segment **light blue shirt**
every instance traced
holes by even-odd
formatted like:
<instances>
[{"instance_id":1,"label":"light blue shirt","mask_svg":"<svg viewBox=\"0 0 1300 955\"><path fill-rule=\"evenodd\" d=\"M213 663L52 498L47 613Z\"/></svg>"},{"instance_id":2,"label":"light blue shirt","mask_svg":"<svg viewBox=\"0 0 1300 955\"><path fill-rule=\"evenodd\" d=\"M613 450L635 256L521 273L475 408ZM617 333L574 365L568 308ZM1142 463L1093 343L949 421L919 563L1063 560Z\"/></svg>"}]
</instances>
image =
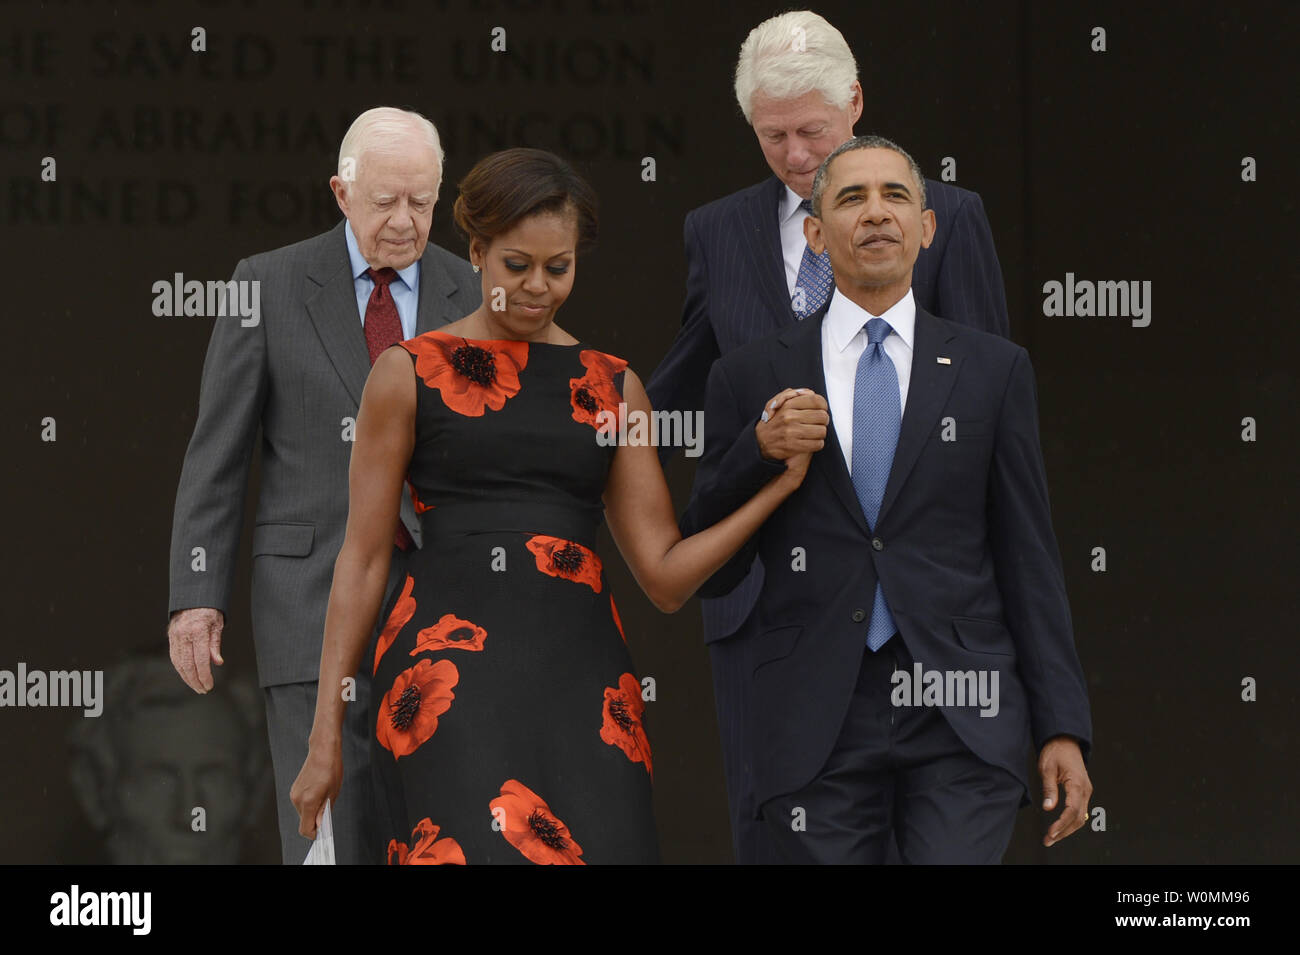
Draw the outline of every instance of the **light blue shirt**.
<instances>
[{"instance_id":1,"label":"light blue shirt","mask_svg":"<svg viewBox=\"0 0 1300 955\"><path fill-rule=\"evenodd\" d=\"M389 288L398 312L404 340L416 337L416 321L418 308L419 262L418 258L413 264L397 272L397 278L389 284ZM345 221L345 235L354 283L359 315L363 328L367 305L375 284L365 272L371 267L360 253L358 244L349 222Z\"/></svg>"}]
</instances>

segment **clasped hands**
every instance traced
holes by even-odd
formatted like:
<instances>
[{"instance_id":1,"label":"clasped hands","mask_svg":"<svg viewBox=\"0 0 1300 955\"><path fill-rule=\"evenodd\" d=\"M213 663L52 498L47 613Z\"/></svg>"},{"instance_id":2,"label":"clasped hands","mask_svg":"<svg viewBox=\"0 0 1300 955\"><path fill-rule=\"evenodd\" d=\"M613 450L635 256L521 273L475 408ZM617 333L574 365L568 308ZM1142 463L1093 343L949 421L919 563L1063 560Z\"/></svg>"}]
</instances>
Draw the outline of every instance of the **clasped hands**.
<instances>
[{"instance_id":1,"label":"clasped hands","mask_svg":"<svg viewBox=\"0 0 1300 955\"><path fill-rule=\"evenodd\" d=\"M808 468L812 454L824 447L830 417L826 398L807 388L786 388L766 403L761 420L754 427L760 453L764 459L785 461L788 475L801 481Z\"/></svg>"}]
</instances>

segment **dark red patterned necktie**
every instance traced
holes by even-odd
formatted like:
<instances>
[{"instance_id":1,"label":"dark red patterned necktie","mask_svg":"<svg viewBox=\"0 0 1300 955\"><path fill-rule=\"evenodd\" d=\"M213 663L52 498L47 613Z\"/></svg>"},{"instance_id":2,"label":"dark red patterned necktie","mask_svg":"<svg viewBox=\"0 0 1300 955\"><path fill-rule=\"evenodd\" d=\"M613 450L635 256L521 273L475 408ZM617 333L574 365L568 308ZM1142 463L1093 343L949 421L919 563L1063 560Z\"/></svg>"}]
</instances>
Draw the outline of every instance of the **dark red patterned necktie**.
<instances>
[{"instance_id":1,"label":"dark red patterned necktie","mask_svg":"<svg viewBox=\"0 0 1300 955\"><path fill-rule=\"evenodd\" d=\"M398 311L388 285L398 276L394 269L388 267L377 270L372 268L365 272L375 284L367 304L364 325L364 329L371 365L385 349L404 339ZM414 542L399 516L396 534L396 546L405 552L414 548Z\"/></svg>"}]
</instances>

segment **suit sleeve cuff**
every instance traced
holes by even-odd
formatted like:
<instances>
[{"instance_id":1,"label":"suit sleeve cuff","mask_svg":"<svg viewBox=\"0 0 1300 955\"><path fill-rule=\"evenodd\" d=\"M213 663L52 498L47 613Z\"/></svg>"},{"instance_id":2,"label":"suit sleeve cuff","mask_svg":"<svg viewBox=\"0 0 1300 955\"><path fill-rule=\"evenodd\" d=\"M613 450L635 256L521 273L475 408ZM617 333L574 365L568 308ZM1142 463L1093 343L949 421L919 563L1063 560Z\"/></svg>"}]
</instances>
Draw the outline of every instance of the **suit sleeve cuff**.
<instances>
[{"instance_id":1,"label":"suit sleeve cuff","mask_svg":"<svg viewBox=\"0 0 1300 955\"><path fill-rule=\"evenodd\" d=\"M755 493L773 477L781 474L787 469L783 460L772 461L763 457L759 448L755 427L760 419L756 417L745 426L727 453L720 469L720 473L734 475L735 484L749 496Z\"/></svg>"},{"instance_id":2,"label":"suit sleeve cuff","mask_svg":"<svg viewBox=\"0 0 1300 955\"><path fill-rule=\"evenodd\" d=\"M1089 738L1078 733L1065 730L1055 730L1041 737L1036 743L1035 754L1040 753L1045 745L1052 739L1058 737L1066 737L1076 742L1079 747L1082 757L1086 765L1090 756L1091 742Z\"/></svg>"}]
</instances>

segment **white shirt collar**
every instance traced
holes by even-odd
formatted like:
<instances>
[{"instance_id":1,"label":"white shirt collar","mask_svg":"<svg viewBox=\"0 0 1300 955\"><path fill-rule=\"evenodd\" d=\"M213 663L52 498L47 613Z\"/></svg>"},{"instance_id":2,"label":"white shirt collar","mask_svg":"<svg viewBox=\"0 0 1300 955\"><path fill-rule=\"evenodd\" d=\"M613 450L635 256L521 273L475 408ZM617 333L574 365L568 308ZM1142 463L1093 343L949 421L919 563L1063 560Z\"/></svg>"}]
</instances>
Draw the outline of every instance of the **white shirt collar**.
<instances>
[{"instance_id":1,"label":"white shirt collar","mask_svg":"<svg viewBox=\"0 0 1300 955\"><path fill-rule=\"evenodd\" d=\"M787 185L783 185L784 190L779 203L779 223L785 223L797 213L803 213L799 206L803 199Z\"/></svg>"},{"instance_id":2,"label":"white shirt collar","mask_svg":"<svg viewBox=\"0 0 1300 955\"><path fill-rule=\"evenodd\" d=\"M842 351L871 318L879 317L885 320L910 350L913 346L916 309L912 290L910 286L905 295L880 316L874 316L833 287L829 306L824 319L824 328L830 337L830 341L837 351Z\"/></svg>"}]
</instances>

